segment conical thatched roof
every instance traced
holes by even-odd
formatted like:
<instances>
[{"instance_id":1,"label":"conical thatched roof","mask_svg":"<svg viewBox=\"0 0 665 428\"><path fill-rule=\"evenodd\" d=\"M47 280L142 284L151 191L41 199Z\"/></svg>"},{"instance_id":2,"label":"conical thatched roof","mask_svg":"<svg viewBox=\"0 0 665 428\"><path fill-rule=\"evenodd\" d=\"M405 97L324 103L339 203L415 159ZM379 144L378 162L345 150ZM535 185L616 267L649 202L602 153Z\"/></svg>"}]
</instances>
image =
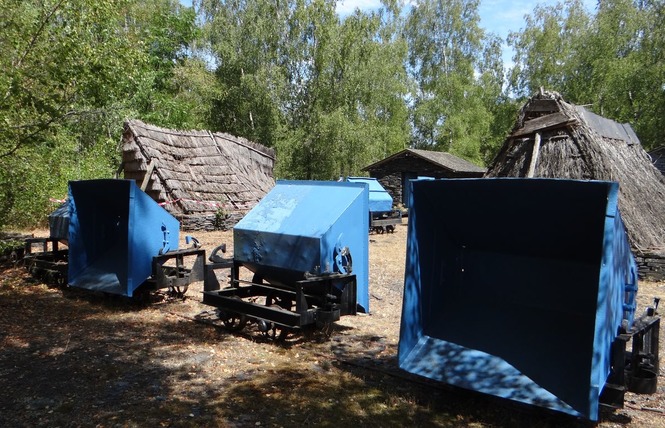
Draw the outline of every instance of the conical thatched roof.
<instances>
[{"instance_id":1,"label":"conical thatched roof","mask_svg":"<svg viewBox=\"0 0 665 428\"><path fill-rule=\"evenodd\" d=\"M639 252L662 252L665 248L665 177L654 167L629 124L620 124L592 113L583 107L566 103L557 92L541 92L527 102L521 110L516 124L497 156L489 167L486 177L535 177L581 179L616 181L620 184L619 207L633 248Z\"/></svg>"},{"instance_id":2,"label":"conical thatched roof","mask_svg":"<svg viewBox=\"0 0 665 428\"><path fill-rule=\"evenodd\" d=\"M125 178L134 179L154 199L180 220L184 229L208 229L232 226L274 186L273 169L275 158L274 150L238 137L227 134L204 131L181 131L162 128L144 123L138 120L130 120L125 123L123 138L123 165Z\"/></svg>"}]
</instances>

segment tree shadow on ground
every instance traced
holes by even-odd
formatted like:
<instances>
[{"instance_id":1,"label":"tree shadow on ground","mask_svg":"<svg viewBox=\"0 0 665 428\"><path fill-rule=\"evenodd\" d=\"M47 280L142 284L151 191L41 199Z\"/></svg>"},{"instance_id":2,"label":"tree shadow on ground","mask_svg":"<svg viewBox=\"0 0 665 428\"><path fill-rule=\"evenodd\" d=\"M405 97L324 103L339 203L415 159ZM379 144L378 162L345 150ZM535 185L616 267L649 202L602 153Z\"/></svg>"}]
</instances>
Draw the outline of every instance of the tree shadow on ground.
<instances>
[{"instance_id":1,"label":"tree shadow on ground","mask_svg":"<svg viewBox=\"0 0 665 428\"><path fill-rule=\"evenodd\" d=\"M107 427L146 426L223 427L266 426L480 426L578 427L588 425L571 418L479 394L425 381L402 372L397 368L396 345L377 335L355 335L348 327L338 326L328 335L293 336L282 343L269 343L249 333L238 336L151 308L133 307L122 301L108 301L98 296L68 294L36 284L0 282L0 426L103 426ZM614 423L629 423L615 418Z\"/></svg>"},{"instance_id":2,"label":"tree shadow on ground","mask_svg":"<svg viewBox=\"0 0 665 428\"><path fill-rule=\"evenodd\" d=\"M211 380L199 376L204 366L215 361L211 345L222 343L229 337L195 323L157 313L140 312L140 307L123 301L82 294L64 296L59 290L25 282L19 287L10 287L5 283L0 289L0 384L3 390L0 396L0 426L128 426L135 422L142 426L158 426L165 421L186 421L202 413L197 407L202 397L209 393L203 385ZM183 384L184 391L178 391L177 385ZM191 397L190 391L196 391L196 397Z\"/></svg>"},{"instance_id":3,"label":"tree shadow on ground","mask_svg":"<svg viewBox=\"0 0 665 428\"><path fill-rule=\"evenodd\" d=\"M540 407L525 404L449 385L409 373L400 369L398 365L396 345L387 344L384 337L368 335L342 339L336 338L331 341L331 350L336 357L335 366L339 369L358 377L364 376L367 382L376 382L376 378L385 385L384 389L388 395L393 391L407 390L410 395L417 397L425 408L436 409L435 413L439 415L454 415L454 426L465 426L475 423L479 426L544 427L588 427L596 425L592 422ZM617 410L600 406L600 422L608 421L625 425L631 422L630 417L616 413ZM367 377L367 373L372 373L371 379Z\"/></svg>"}]
</instances>

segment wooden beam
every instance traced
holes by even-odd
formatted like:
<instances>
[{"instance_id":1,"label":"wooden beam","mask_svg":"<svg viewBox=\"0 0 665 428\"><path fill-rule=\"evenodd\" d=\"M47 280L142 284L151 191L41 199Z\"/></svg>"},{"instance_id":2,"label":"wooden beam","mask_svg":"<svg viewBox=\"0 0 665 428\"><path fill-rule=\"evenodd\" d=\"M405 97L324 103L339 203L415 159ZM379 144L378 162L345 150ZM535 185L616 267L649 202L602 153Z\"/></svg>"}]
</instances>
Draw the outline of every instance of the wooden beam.
<instances>
[{"instance_id":1,"label":"wooden beam","mask_svg":"<svg viewBox=\"0 0 665 428\"><path fill-rule=\"evenodd\" d=\"M152 175L155 168L156 163L157 163L155 159L150 159L148 166L148 170L147 170L142 182L140 189L143 191L145 191Z\"/></svg>"},{"instance_id":2,"label":"wooden beam","mask_svg":"<svg viewBox=\"0 0 665 428\"><path fill-rule=\"evenodd\" d=\"M570 125L577 124L577 120L569 117L562 113L558 112L530 120L524 122L524 126L511 134L511 137L517 137L534 133L534 132L549 129L553 129Z\"/></svg>"},{"instance_id":3,"label":"wooden beam","mask_svg":"<svg viewBox=\"0 0 665 428\"><path fill-rule=\"evenodd\" d=\"M120 172L121 174L124 170L125 165L123 160L123 162L121 162L117 169L115 174L115 178L118 179L120 176Z\"/></svg>"},{"instance_id":4,"label":"wooden beam","mask_svg":"<svg viewBox=\"0 0 665 428\"><path fill-rule=\"evenodd\" d=\"M527 178L533 178L539 155L539 151L541 142L541 137L539 133L536 133L535 136L534 143L531 156L530 163L527 175Z\"/></svg>"}]
</instances>

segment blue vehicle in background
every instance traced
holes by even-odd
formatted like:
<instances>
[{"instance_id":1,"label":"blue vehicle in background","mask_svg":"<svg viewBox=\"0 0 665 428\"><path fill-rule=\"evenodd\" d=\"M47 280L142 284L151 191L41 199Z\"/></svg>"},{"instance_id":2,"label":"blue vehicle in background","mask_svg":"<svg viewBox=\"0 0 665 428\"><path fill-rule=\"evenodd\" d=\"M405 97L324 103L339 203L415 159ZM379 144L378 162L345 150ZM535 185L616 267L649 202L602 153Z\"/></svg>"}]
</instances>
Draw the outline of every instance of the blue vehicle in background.
<instances>
[{"instance_id":1,"label":"blue vehicle in background","mask_svg":"<svg viewBox=\"0 0 665 428\"><path fill-rule=\"evenodd\" d=\"M366 177L347 177L347 182L360 183L366 183L369 188L369 208L370 222L369 229L375 233L394 232L396 224L402 224L402 212L397 209L393 209L393 200L389 193L381 186L377 179Z\"/></svg>"}]
</instances>

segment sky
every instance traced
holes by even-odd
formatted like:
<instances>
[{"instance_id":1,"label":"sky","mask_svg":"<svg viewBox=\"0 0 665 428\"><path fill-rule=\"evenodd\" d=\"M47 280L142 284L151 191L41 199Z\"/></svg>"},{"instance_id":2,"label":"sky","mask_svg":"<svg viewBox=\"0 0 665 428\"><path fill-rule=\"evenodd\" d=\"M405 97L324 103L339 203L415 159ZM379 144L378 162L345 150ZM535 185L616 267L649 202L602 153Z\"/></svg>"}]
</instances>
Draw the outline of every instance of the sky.
<instances>
[{"instance_id":1,"label":"sky","mask_svg":"<svg viewBox=\"0 0 665 428\"><path fill-rule=\"evenodd\" d=\"M486 32L490 32L500 37L504 41L503 52L504 67L509 67L513 65L512 59L513 51L506 45L505 40L510 32L517 32L524 28L525 24L524 16L531 13L536 5L554 5L559 2L555 0L480 0L479 13L481 21L480 25ZM351 13L357 8L364 10L370 10L380 8L380 0L344 0L338 4L337 11L341 17ZM583 0L589 11L594 11L597 0Z\"/></svg>"},{"instance_id":2,"label":"sky","mask_svg":"<svg viewBox=\"0 0 665 428\"><path fill-rule=\"evenodd\" d=\"M529 0L481 0L479 10L481 21L480 25L487 31L495 34L504 40L503 57L504 63L504 67L509 67L513 65L512 60L513 52L505 43L505 39L511 31L518 31L524 28L525 23L524 16L531 13L537 4L555 5L558 0L541 0L537 1ZM380 7L380 0L343 0L337 4L337 12L342 17L350 14L357 8L364 10L374 10ZM597 0L583 0L589 10L593 11ZM179 0L184 5L191 6L191 0Z\"/></svg>"},{"instance_id":3,"label":"sky","mask_svg":"<svg viewBox=\"0 0 665 428\"><path fill-rule=\"evenodd\" d=\"M555 4L556 0L543 0L539 1L521 0L481 0L480 7L481 25L488 31L498 34L500 37L505 38L509 31L516 31L523 27L524 23L523 16L532 11L535 5L540 3ZM369 10L378 9L381 5L380 0L342 0L337 7L337 11L342 17L352 13L357 8L364 10ZM191 6L192 0L179 0L184 5ZM586 0L585 3L595 4L595 0L590 1Z\"/></svg>"}]
</instances>

